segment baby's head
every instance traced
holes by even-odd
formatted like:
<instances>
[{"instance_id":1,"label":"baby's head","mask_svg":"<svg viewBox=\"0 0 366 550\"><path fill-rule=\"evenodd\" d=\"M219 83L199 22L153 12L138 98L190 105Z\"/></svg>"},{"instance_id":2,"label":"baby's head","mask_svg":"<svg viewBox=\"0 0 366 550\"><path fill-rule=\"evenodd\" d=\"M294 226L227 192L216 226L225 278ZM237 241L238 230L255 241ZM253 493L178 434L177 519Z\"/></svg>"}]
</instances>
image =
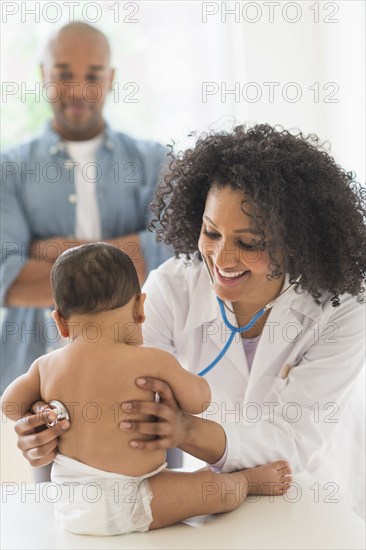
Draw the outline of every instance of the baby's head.
<instances>
[{"instance_id":1,"label":"baby's head","mask_svg":"<svg viewBox=\"0 0 366 550\"><path fill-rule=\"evenodd\" d=\"M135 297L141 297L141 290L135 267L129 256L114 246L103 242L97 242L76 247L68 250L59 256L52 267L51 276L51 285L57 314L66 321L73 315L80 315L95 314L112 310L123 307ZM144 318L140 318L137 322L142 322Z\"/></svg>"}]
</instances>

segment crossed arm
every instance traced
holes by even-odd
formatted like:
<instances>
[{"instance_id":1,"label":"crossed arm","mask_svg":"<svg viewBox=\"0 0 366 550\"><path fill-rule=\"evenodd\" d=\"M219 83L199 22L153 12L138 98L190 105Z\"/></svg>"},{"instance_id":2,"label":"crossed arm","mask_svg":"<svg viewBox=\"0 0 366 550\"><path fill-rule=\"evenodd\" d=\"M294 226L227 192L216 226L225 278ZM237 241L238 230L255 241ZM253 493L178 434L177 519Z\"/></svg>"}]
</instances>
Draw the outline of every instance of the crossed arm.
<instances>
[{"instance_id":1,"label":"crossed arm","mask_svg":"<svg viewBox=\"0 0 366 550\"><path fill-rule=\"evenodd\" d=\"M13 307L48 307L53 304L53 300L50 283L50 275L53 263L61 253L69 248L84 244L90 241L80 241L70 240L66 237L58 236L47 239L43 239L32 244L30 250L30 256L27 262L8 290L6 300L6 305ZM146 278L146 268L140 244L139 236L136 234L118 237L105 241L124 250L128 253L128 248L133 245L134 255L134 262L141 285Z\"/></svg>"}]
</instances>

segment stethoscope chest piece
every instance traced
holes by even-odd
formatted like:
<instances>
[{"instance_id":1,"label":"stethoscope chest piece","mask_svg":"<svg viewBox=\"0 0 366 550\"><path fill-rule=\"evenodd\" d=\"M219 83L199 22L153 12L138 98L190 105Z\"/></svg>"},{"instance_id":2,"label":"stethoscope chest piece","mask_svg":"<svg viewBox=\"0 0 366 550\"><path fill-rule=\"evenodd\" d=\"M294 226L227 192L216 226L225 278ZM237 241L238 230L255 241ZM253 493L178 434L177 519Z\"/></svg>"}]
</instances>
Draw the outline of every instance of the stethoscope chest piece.
<instances>
[{"instance_id":1,"label":"stethoscope chest piece","mask_svg":"<svg viewBox=\"0 0 366 550\"><path fill-rule=\"evenodd\" d=\"M70 421L70 418L69 413L66 407L62 402L56 400L52 400L49 402L50 408L51 406L52 411L56 412L57 416L55 420L52 422L47 423L46 426L50 428L54 427L57 423L64 419Z\"/></svg>"}]
</instances>

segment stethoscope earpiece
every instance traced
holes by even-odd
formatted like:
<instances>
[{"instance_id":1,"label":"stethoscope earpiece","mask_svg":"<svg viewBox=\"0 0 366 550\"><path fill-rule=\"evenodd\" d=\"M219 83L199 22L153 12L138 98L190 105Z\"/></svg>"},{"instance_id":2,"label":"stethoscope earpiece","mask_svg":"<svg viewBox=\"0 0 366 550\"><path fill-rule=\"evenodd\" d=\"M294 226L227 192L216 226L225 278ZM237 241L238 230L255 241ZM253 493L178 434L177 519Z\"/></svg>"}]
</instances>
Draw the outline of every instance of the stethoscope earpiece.
<instances>
[{"instance_id":1,"label":"stethoscope earpiece","mask_svg":"<svg viewBox=\"0 0 366 550\"><path fill-rule=\"evenodd\" d=\"M210 282L212 287L214 285L214 281L213 277L212 272L208 264L208 262L203 254L201 253L202 258L209 276Z\"/></svg>"}]
</instances>

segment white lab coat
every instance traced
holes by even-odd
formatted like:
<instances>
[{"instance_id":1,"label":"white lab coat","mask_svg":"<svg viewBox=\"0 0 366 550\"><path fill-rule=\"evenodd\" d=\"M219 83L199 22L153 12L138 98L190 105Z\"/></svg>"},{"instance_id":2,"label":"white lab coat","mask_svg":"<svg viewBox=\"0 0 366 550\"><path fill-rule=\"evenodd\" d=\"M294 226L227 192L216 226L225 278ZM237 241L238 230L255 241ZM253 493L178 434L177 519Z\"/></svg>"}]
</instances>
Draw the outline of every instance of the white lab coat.
<instances>
[{"instance_id":1,"label":"white lab coat","mask_svg":"<svg viewBox=\"0 0 366 550\"><path fill-rule=\"evenodd\" d=\"M319 480L319 486L313 489L314 493L319 489L319 498L330 502L343 499L362 516L364 503L364 387L363 382L365 323L365 307L349 295L341 296L341 306L333 308L328 293L324 293L319 307L307 293L297 294L292 287L274 305L263 330L250 372L240 336L235 339L224 357L206 376L212 390L212 401L203 417L222 423L227 437L227 457L223 470L228 471L255 466L282 458L288 459L295 473L306 470ZM229 335L221 317L220 310L203 263L195 257L187 267L185 261L172 258L150 274L144 288L146 294L146 320L143 326L144 343L173 352L184 367L196 373L205 368L221 351ZM235 325L235 315L228 313L228 320ZM289 284L287 277L283 288ZM283 379L289 367L289 374Z\"/></svg>"}]
</instances>

